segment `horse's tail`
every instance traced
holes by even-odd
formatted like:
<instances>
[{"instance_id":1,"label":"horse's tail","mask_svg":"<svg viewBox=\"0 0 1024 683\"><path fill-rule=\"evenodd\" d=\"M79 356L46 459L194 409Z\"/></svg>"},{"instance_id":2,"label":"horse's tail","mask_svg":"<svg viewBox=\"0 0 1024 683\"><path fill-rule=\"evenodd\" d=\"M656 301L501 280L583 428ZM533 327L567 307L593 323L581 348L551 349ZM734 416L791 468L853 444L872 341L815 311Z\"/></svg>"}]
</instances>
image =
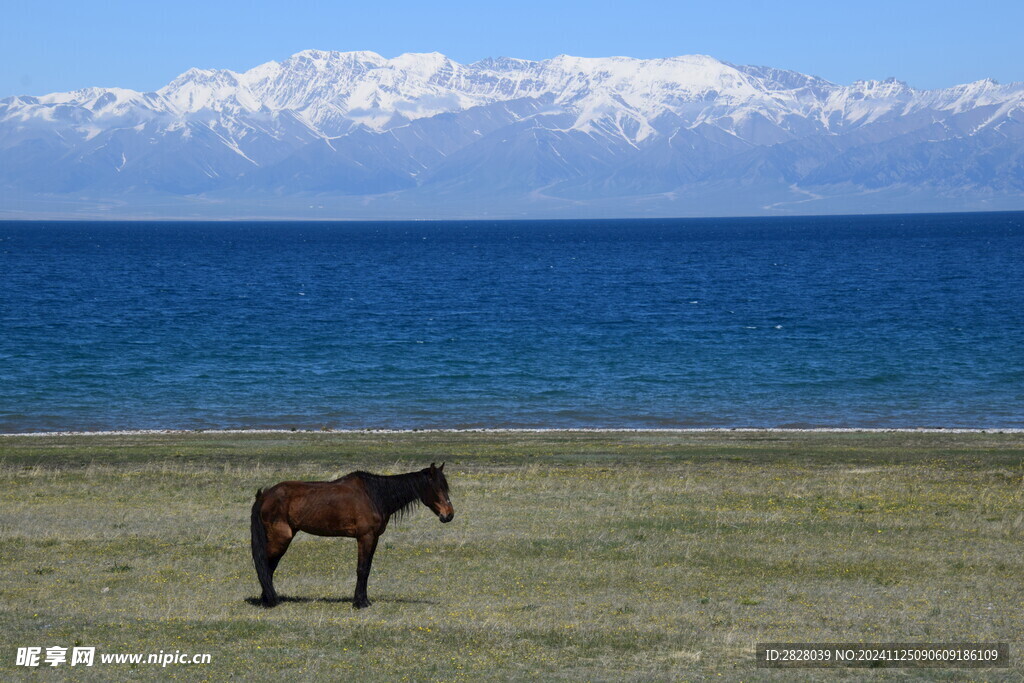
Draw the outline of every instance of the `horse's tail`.
<instances>
[{"instance_id":1,"label":"horse's tail","mask_svg":"<svg viewBox=\"0 0 1024 683\"><path fill-rule=\"evenodd\" d=\"M261 604L265 607L272 607L278 604L278 597L273 587L272 580L272 574L267 554L268 537L260 515L260 510L263 500L263 489L257 491L251 514L251 546L253 559L257 575L262 588Z\"/></svg>"}]
</instances>

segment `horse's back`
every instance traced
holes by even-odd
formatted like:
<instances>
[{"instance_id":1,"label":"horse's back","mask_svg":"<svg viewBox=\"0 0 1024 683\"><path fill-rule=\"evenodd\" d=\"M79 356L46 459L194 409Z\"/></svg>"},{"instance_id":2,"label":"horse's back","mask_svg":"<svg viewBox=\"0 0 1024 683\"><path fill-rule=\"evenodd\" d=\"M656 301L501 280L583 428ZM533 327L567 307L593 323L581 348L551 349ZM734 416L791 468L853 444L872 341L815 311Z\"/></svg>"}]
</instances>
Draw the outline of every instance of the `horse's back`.
<instances>
[{"instance_id":1,"label":"horse's back","mask_svg":"<svg viewBox=\"0 0 1024 683\"><path fill-rule=\"evenodd\" d=\"M324 536L360 536L381 526L382 519L371 499L362 480L358 476L348 475L337 480L326 482L284 481L264 491L261 512L265 522L276 520L286 521L293 530Z\"/></svg>"}]
</instances>

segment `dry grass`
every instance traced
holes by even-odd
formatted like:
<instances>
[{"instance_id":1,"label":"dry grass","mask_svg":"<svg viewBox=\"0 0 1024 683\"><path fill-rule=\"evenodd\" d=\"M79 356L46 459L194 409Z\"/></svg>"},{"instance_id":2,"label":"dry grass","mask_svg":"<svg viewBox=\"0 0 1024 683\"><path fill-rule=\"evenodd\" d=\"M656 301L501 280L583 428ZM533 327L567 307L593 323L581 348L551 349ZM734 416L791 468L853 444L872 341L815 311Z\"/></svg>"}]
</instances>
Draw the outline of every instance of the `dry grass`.
<instances>
[{"instance_id":1,"label":"dry grass","mask_svg":"<svg viewBox=\"0 0 1024 683\"><path fill-rule=\"evenodd\" d=\"M7 634L2 676L36 674L13 666L16 646L93 645L101 652L210 651L214 662L208 666L59 668L46 673L109 678L168 676L193 679L346 678L393 680L571 679L620 680L862 678L863 670L774 672L753 668L754 643L765 641L1008 641L1017 660L1024 626L1021 538L1024 527L1024 435L551 433L535 434L299 434L291 435L178 435L37 437L0 437L0 592L0 630ZM294 599L269 612L250 605L258 590L248 553L248 513L254 489L286 478L327 479L358 468L397 473L447 458L457 516L443 526L426 510L388 530L369 581L372 609L356 612L347 601L354 586L355 544L351 540L299 537L278 571L278 590ZM1018 662L1009 670L893 670L874 672L872 678L945 680L1021 678Z\"/></svg>"}]
</instances>

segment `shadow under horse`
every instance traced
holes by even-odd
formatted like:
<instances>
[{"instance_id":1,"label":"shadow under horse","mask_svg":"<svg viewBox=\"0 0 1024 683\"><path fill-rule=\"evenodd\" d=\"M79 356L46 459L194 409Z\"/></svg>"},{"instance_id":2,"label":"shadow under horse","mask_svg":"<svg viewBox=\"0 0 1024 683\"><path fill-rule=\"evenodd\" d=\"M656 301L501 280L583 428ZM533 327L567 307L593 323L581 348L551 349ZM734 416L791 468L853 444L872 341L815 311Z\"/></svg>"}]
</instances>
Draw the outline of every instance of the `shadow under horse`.
<instances>
[{"instance_id":1,"label":"shadow under horse","mask_svg":"<svg viewBox=\"0 0 1024 683\"><path fill-rule=\"evenodd\" d=\"M300 531L315 535L352 537L358 541L357 579L353 603L356 608L365 608L371 604L367 597L367 582L379 537L384 533L391 518L404 515L417 500L435 512L441 522L449 523L455 514L449 496L449 486L443 472L444 464L437 468L433 462L429 468L404 474L386 476L357 471L330 482L309 482L287 481L257 492L251 515L251 542L253 559L262 591L260 602L264 607L274 607L281 601L273 586L274 572L295 535Z\"/></svg>"}]
</instances>

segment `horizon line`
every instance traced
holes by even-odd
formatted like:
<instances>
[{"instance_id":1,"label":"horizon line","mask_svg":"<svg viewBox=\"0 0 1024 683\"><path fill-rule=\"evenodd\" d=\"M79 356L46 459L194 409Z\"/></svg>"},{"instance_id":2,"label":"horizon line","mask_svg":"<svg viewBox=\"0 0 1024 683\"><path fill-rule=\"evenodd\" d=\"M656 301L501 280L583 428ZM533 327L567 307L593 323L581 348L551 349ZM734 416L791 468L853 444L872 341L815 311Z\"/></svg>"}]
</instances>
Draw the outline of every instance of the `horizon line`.
<instances>
[{"instance_id":1,"label":"horizon line","mask_svg":"<svg viewBox=\"0 0 1024 683\"><path fill-rule=\"evenodd\" d=\"M696 216L587 217L573 218L562 217L510 218L361 218L329 217L291 218L269 217L206 217L194 216L172 217L130 217L118 216L81 218L55 217L6 218L0 215L0 224L9 223L269 223L457 223L500 223L555 222L565 223L622 222L754 220L802 220L846 218L942 216L993 214L1024 214L1024 209L988 209L970 211L956 210L914 211L903 211L872 213L781 214L777 215L751 214L741 214L725 216L708 215Z\"/></svg>"}]
</instances>

